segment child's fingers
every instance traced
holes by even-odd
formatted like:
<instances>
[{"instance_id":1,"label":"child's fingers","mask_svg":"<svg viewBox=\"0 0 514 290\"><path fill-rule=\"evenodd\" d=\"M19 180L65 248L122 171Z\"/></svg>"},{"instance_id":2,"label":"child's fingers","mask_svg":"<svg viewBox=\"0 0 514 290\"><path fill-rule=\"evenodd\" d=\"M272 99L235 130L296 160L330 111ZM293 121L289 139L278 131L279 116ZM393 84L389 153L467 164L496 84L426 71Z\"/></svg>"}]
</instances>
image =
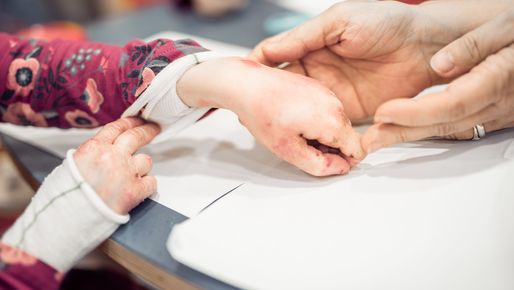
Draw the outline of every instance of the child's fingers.
<instances>
[{"instance_id":1,"label":"child's fingers","mask_svg":"<svg viewBox=\"0 0 514 290\"><path fill-rule=\"evenodd\" d=\"M152 167L153 164L152 159L149 155L143 154L138 154L132 157L132 163L137 174L142 177L146 175L151 171Z\"/></svg>"},{"instance_id":2,"label":"child's fingers","mask_svg":"<svg viewBox=\"0 0 514 290\"><path fill-rule=\"evenodd\" d=\"M281 157L302 170L314 176L325 176L345 174L350 170L350 165L345 159L338 155L332 154L323 154L322 152L307 144L306 140L301 137L297 137L297 140L291 144L290 148L285 148L291 151Z\"/></svg>"},{"instance_id":3,"label":"child's fingers","mask_svg":"<svg viewBox=\"0 0 514 290\"><path fill-rule=\"evenodd\" d=\"M139 118L129 117L131 118L122 118L110 123L106 125L98 132L94 138L102 142L112 144L116 139L119 136L124 132L135 127L143 125L145 121Z\"/></svg>"},{"instance_id":4,"label":"child's fingers","mask_svg":"<svg viewBox=\"0 0 514 290\"><path fill-rule=\"evenodd\" d=\"M160 132L160 127L153 123L148 123L128 130L123 133L115 140L114 145L118 147L124 151L132 155L142 147L147 144L151 142Z\"/></svg>"},{"instance_id":5,"label":"child's fingers","mask_svg":"<svg viewBox=\"0 0 514 290\"><path fill-rule=\"evenodd\" d=\"M140 201L142 201L150 196L157 191L157 181L155 177L153 176L146 176L140 179L137 187L140 199Z\"/></svg>"},{"instance_id":6,"label":"child's fingers","mask_svg":"<svg viewBox=\"0 0 514 290\"><path fill-rule=\"evenodd\" d=\"M353 128L350 122L345 115L335 116L332 118L328 115L324 118L320 119L312 126L307 127L302 136L307 139L316 140L322 144L333 148L337 148L345 155L351 158L358 160L364 159L366 154L361 145L361 137Z\"/></svg>"}]
</instances>

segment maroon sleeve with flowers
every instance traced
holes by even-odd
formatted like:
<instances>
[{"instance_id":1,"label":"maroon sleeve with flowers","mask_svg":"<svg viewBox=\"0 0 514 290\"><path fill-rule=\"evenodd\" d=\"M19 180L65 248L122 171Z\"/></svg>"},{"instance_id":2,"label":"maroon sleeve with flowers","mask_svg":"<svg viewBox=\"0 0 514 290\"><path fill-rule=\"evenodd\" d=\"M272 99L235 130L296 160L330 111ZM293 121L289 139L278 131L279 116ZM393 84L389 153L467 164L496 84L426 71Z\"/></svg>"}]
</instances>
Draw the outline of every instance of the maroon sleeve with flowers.
<instances>
[{"instance_id":1,"label":"maroon sleeve with flowers","mask_svg":"<svg viewBox=\"0 0 514 290\"><path fill-rule=\"evenodd\" d=\"M65 41L60 40L48 42L20 38L0 32L0 120L20 125L30 125L44 127L50 126L64 128L76 127L87 128L99 126L119 118L125 110L148 86L156 75L170 63L185 55L206 50L191 40L170 41L164 38L147 43L137 40L131 42L123 47L112 46L98 43ZM49 290L58 289L62 274L31 256L19 250L0 243L0 289L42 289Z\"/></svg>"},{"instance_id":2,"label":"maroon sleeve with flowers","mask_svg":"<svg viewBox=\"0 0 514 290\"><path fill-rule=\"evenodd\" d=\"M58 272L51 267L41 262L24 252L4 244L0 243L0 289L5 290L57 290L63 277L63 274Z\"/></svg>"},{"instance_id":3,"label":"maroon sleeve with flowers","mask_svg":"<svg viewBox=\"0 0 514 290\"><path fill-rule=\"evenodd\" d=\"M206 50L193 41L189 40L174 41L161 39L146 43L137 39L122 47L106 45L100 43L67 41L59 40L48 42L20 38L8 34L0 33L0 120L14 124L66 128L74 127L89 128L105 124L119 118L124 111L146 88L155 76L168 64L185 55Z\"/></svg>"}]
</instances>

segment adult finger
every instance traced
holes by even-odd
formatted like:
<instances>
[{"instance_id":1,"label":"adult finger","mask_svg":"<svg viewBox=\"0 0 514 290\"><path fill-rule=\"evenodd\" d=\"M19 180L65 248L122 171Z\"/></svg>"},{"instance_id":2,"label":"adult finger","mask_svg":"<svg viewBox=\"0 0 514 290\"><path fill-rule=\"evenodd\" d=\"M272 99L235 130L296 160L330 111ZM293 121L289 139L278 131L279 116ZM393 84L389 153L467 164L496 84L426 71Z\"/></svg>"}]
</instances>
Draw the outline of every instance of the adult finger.
<instances>
[{"instance_id":1,"label":"adult finger","mask_svg":"<svg viewBox=\"0 0 514 290\"><path fill-rule=\"evenodd\" d=\"M431 137L441 137L450 135L467 130L478 124L480 124L491 121L497 118L497 107L493 106L490 106L482 111L457 122L443 123L429 126L413 127L409 127L392 124L386 124L382 123L371 126L365 133L362 139L362 143L365 150L370 153L382 148L395 144L420 140Z\"/></svg>"},{"instance_id":2,"label":"adult finger","mask_svg":"<svg viewBox=\"0 0 514 290\"><path fill-rule=\"evenodd\" d=\"M103 127L96 135L94 139L107 143L111 144L124 132L135 127L143 125L145 121L139 118L130 117L128 118L122 118L108 124Z\"/></svg>"},{"instance_id":3,"label":"adult finger","mask_svg":"<svg viewBox=\"0 0 514 290\"><path fill-rule=\"evenodd\" d=\"M274 36L268 38L260 42L250 53L247 57L251 60L270 66L275 66L274 63L268 61L266 57L263 53L263 47L268 45L270 43L276 42L284 36L284 35L289 32L287 31Z\"/></svg>"},{"instance_id":4,"label":"adult finger","mask_svg":"<svg viewBox=\"0 0 514 290\"><path fill-rule=\"evenodd\" d=\"M152 159L149 155L143 154L138 154L132 157L132 163L134 167L134 168L139 175L140 176L144 176L148 174L151 171L153 162L152 163Z\"/></svg>"},{"instance_id":5,"label":"adult finger","mask_svg":"<svg viewBox=\"0 0 514 290\"><path fill-rule=\"evenodd\" d=\"M514 120L511 118L502 118L496 120L484 123L483 126L487 137L487 134L500 130L514 127ZM444 137L445 139L454 140L471 140L474 135L473 128Z\"/></svg>"},{"instance_id":6,"label":"adult finger","mask_svg":"<svg viewBox=\"0 0 514 290\"><path fill-rule=\"evenodd\" d=\"M123 133L115 140L114 145L120 148L124 151L130 154L133 154L142 147L152 141L160 132L160 128L157 124L153 123L147 123L140 126L128 130Z\"/></svg>"},{"instance_id":7,"label":"adult finger","mask_svg":"<svg viewBox=\"0 0 514 290\"><path fill-rule=\"evenodd\" d=\"M495 84L499 81L487 70L474 70L469 73L459 78L450 84L444 91L430 94L417 99L397 99L389 101L381 105L377 110L375 114L375 123L393 123L397 125L414 127L425 126L448 123L457 121L480 111L496 101L501 95L492 93L495 91Z\"/></svg>"},{"instance_id":8,"label":"adult finger","mask_svg":"<svg viewBox=\"0 0 514 290\"><path fill-rule=\"evenodd\" d=\"M309 20L290 31L265 41L252 52L250 57L264 64L271 66L285 62L298 60L310 52L317 50L323 47L337 44L340 40L341 35L345 29L345 20L338 17L339 5L335 5L318 16Z\"/></svg>"},{"instance_id":9,"label":"adult finger","mask_svg":"<svg viewBox=\"0 0 514 290\"><path fill-rule=\"evenodd\" d=\"M468 33L448 45L433 56L431 62L431 66L440 76L447 77L456 77L461 75L477 65L490 55L496 52L514 42L514 9L511 9L483 25Z\"/></svg>"}]
</instances>

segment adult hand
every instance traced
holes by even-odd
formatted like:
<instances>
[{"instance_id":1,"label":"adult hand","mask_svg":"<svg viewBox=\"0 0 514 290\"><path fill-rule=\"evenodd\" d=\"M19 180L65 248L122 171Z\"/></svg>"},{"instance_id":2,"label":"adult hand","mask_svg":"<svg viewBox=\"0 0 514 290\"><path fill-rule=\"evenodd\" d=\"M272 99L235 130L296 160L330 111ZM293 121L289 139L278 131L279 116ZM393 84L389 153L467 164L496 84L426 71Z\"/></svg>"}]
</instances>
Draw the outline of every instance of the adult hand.
<instances>
[{"instance_id":1,"label":"adult hand","mask_svg":"<svg viewBox=\"0 0 514 290\"><path fill-rule=\"evenodd\" d=\"M161 131L157 124L149 123L137 118L124 118L106 125L97 135L80 146L74 154L75 163L86 182L93 188L100 197L111 209L120 214L126 214L146 198L156 191L156 180L154 176L148 175L152 167L152 160L150 156L143 154L134 154L143 146L147 144Z\"/></svg>"},{"instance_id":2,"label":"adult hand","mask_svg":"<svg viewBox=\"0 0 514 290\"><path fill-rule=\"evenodd\" d=\"M358 2L348 1L336 5L320 15L291 31L264 41L251 53L251 58L267 65L274 66L284 62L292 62L286 69L318 80L334 92L343 103L347 116L353 121L360 121L373 116L377 107L385 101L396 98L411 98L427 87L443 80L430 68L430 57L445 45L457 37L458 33L450 26L444 25L412 6L392 1L374 2Z\"/></svg>"},{"instance_id":3,"label":"adult hand","mask_svg":"<svg viewBox=\"0 0 514 290\"><path fill-rule=\"evenodd\" d=\"M177 92L187 105L197 107L213 107L230 109L237 114L242 124L264 145L279 157L313 175L320 176L343 174L347 173L351 167L365 157L360 142L360 137L353 129L343 110L343 106L331 91L315 80L285 71L270 68L248 60L235 58L207 61L190 69L182 77L177 86Z\"/></svg>"},{"instance_id":4,"label":"adult hand","mask_svg":"<svg viewBox=\"0 0 514 290\"><path fill-rule=\"evenodd\" d=\"M418 100L394 100L386 103L379 107L376 113L375 120L378 124L371 127L363 137L363 145L369 152L396 143L418 140L435 136L457 139L470 139L474 136L472 127L478 124L483 124L487 133L493 131L514 126L514 33L514 10L513 8L463 36L444 48L432 58L432 67L442 76L448 78L459 77L449 85L445 91L428 95Z\"/></svg>"}]
</instances>

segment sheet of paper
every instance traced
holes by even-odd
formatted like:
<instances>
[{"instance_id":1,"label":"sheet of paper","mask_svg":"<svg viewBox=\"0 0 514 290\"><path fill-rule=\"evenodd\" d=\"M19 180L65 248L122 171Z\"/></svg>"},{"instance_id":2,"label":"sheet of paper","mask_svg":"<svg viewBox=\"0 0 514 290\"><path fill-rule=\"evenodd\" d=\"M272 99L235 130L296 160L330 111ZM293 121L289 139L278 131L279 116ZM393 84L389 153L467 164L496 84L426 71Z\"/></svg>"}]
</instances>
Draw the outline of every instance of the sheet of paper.
<instances>
[{"instance_id":1,"label":"sheet of paper","mask_svg":"<svg viewBox=\"0 0 514 290\"><path fill-rule=\"evenodd\" d=\"M173 256L181 262L209 275L244 289L396 289L514 289L514 188L512 151L514 139L514 130L507 130L499 133L489 134L486 139L476 142L429 141L396 146L373 153L347 176L323 179L313 178L293 171L284 163L263 172L237 190L225 196L195 218L175 227L168 245Z\"/></svg>"},{"instance_id":2,"label":"sheet of paper","mask_svg":"<svg viewBox=\"0 0 514 290\"><path fill-rule=\"evenodd\" d=\"M182 132L174 139L167 142L146 147L145 151L154 157L154 167L152 174L156 175L158 180L158 193L151 198L169 208L188 216L193 216L220 196L241 184L246 179L261 165L252 163L254 167L246 169L241 165L234 164L232 160L254 158L263 162L258 156L249 157L245 154L260 153L254 149L254 141L250 134L240 126L235 115L227 111L219 110L207 118ZM95 134L96 130L89 130L73 129L65 130L50 128L21 127L8 124L0 124L0 131L43 148L63 158L67 150L76 147ZM163 32L147 39L165 38L176 39L190 38L195 40L210 49L226 55L243 56L248 53L249 49L194 36L172 32ZM226 142L228 134L236 137L237 142L231 143Z\"/></svg>"}]
</instances>

